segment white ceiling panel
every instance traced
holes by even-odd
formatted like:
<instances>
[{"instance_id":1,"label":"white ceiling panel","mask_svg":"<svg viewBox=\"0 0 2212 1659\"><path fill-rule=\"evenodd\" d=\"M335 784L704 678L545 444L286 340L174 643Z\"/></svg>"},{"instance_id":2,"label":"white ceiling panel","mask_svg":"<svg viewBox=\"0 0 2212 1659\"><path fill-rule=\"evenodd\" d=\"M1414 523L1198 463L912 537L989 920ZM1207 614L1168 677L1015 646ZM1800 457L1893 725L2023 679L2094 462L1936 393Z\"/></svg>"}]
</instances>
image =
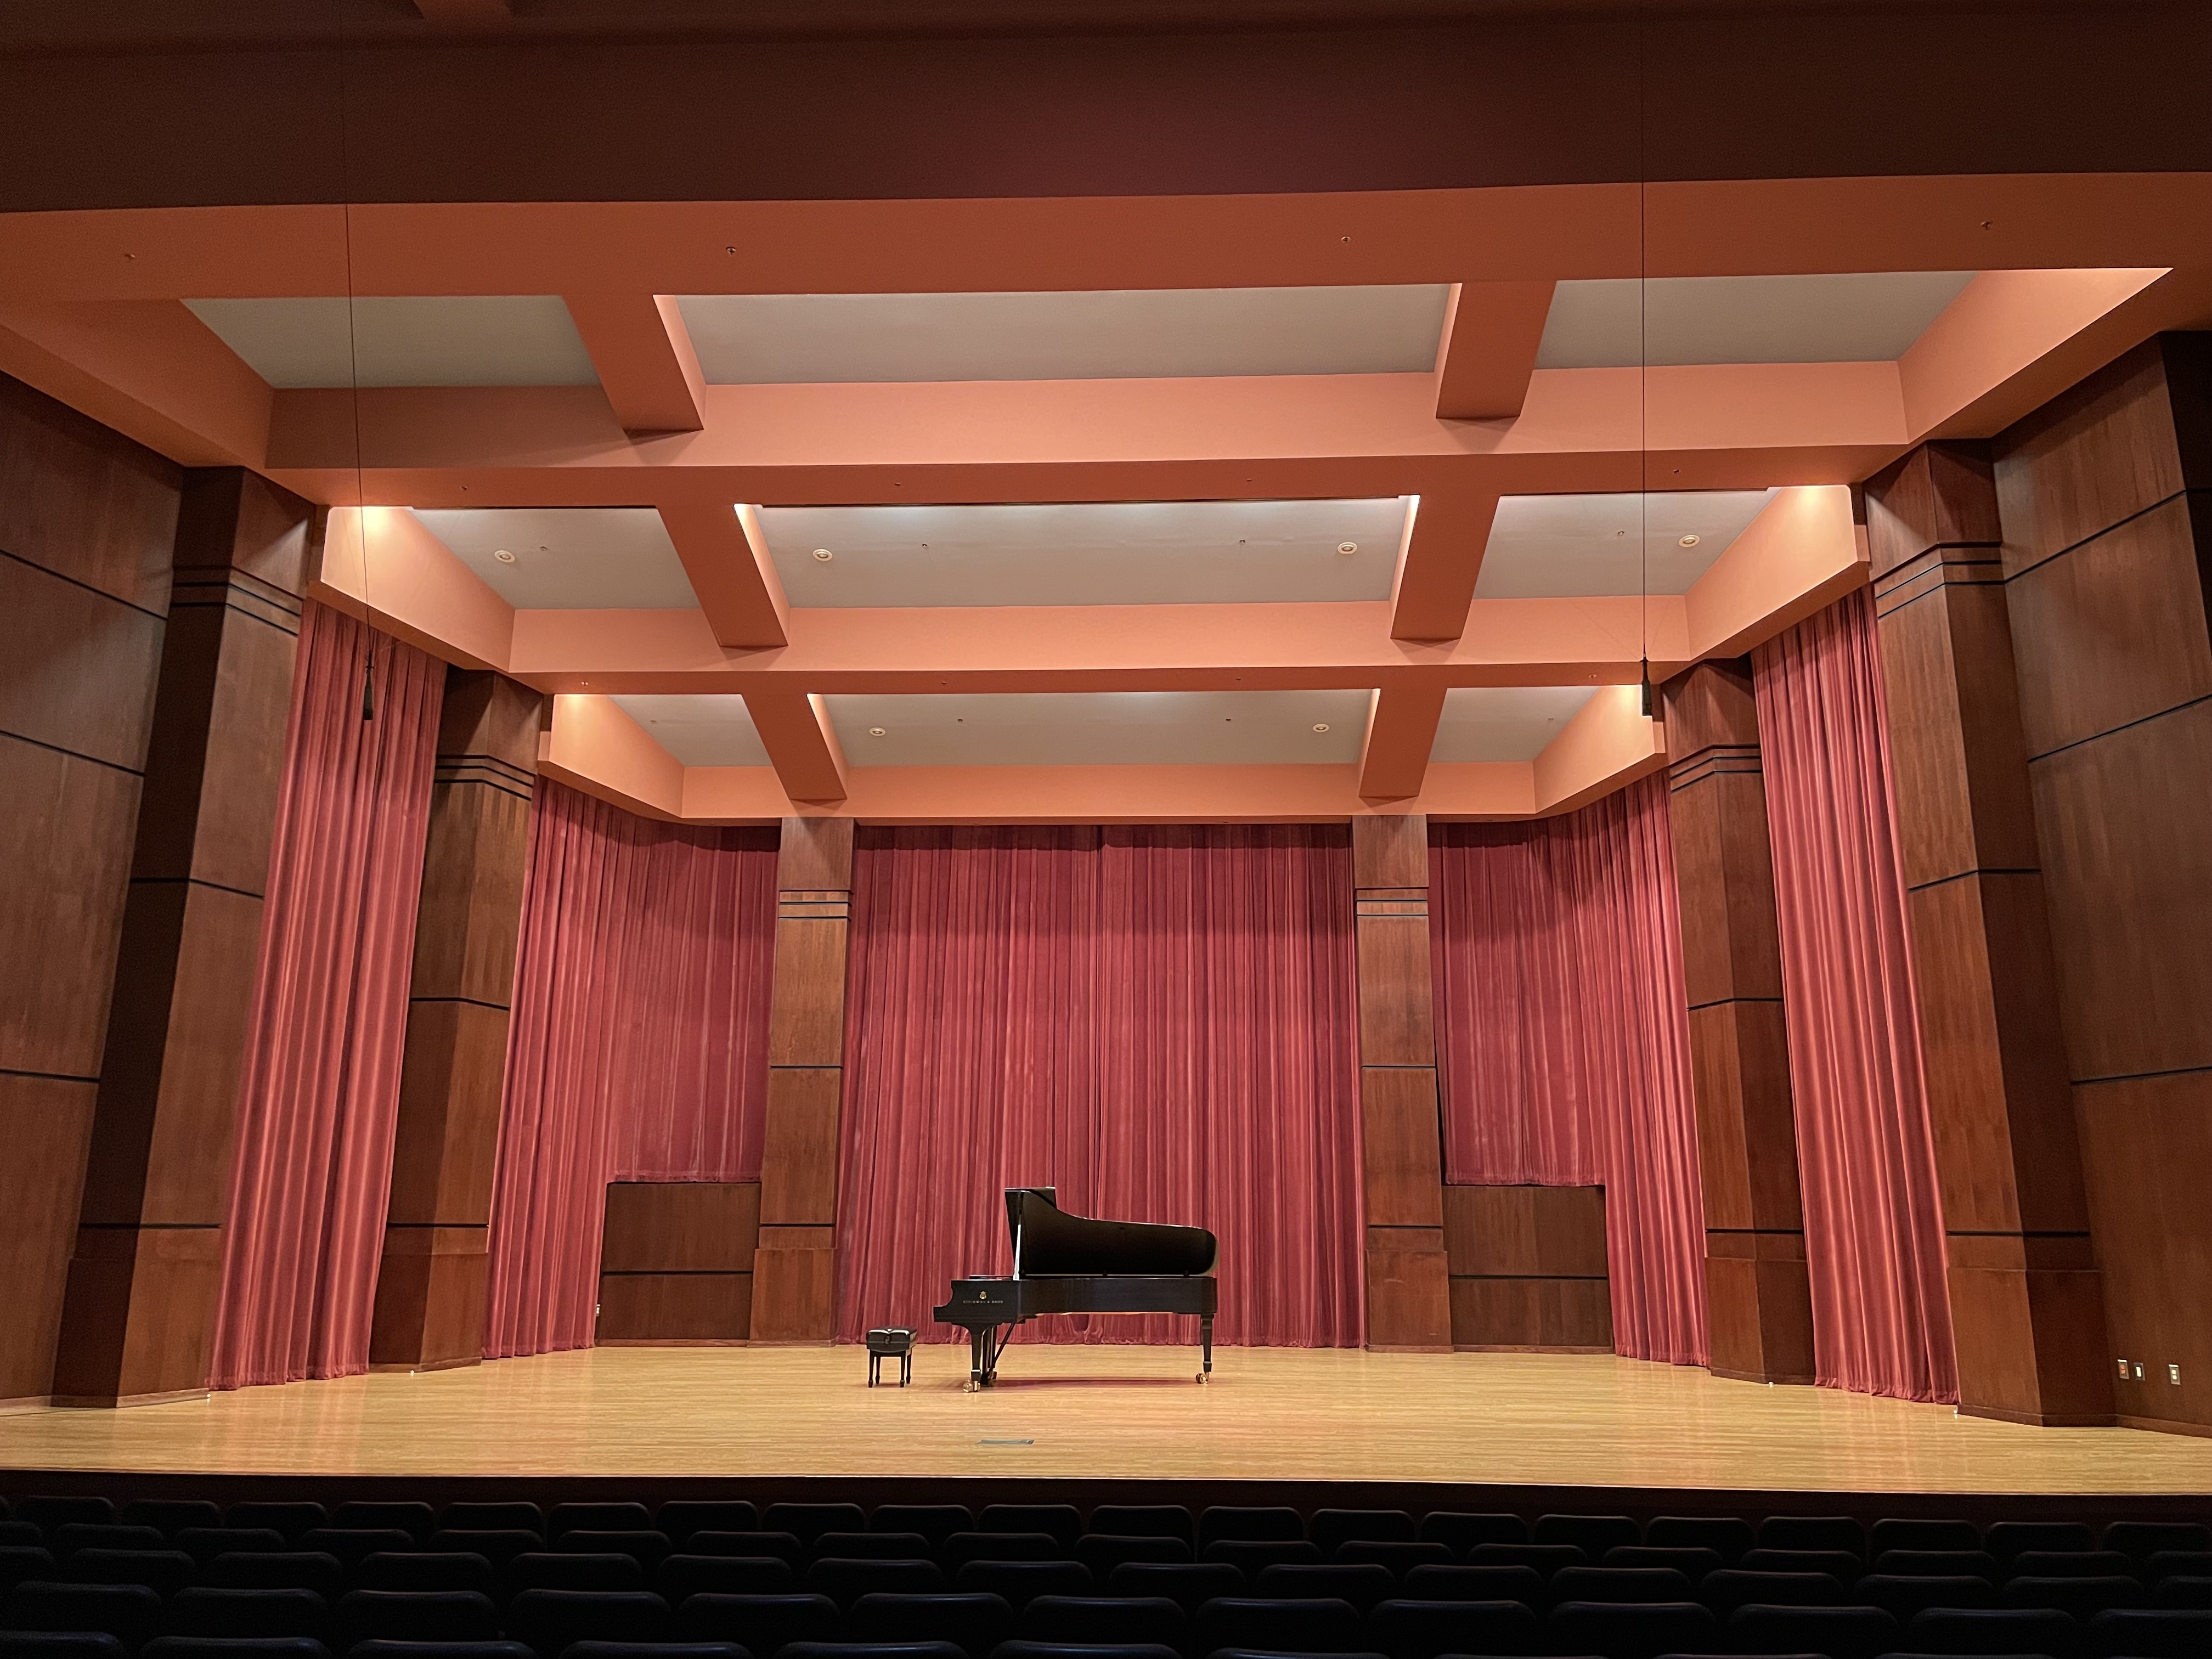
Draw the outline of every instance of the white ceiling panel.
<instances>
[{"instance_id":1,"label":"white ceiling panel","mask_svg":"<svg viewBox=\"0 0 2212 1659\"><path fill-rule=\"evenodd\" d=\"M562 300L557 295L187 300L186 306L264 380L276 388L596 385L594 367Z\"/></svg>"},{"instance_id":2,"label":"white ceiling panel","mask_svg":"<svg viewBox=\"0 0 2212 1659\"><path fill-rule=\"evenodd\" d=\"M1426 372L1433 368L1448 291L1443 285L954 294L742 295L684 296L679 302L705 377L711 383L955 381Z\"/></svg>"},{"instance_id":3,"label":"white ceiling panel","mask_svg":"<svg viewBox=\"0 0 2212 1659\"><path fill-rule=\"evenodd\" d=\"M799 606L993 606L1385 599L1389 596L1404 521L1405 502L1399 499L768 508L760 516L788 601Z\"/></svg>"},{"instance_id":4,"label":"white ceiling panel","mask_svg":"<svg viewBox=\"0 0 2212 1659\"><path fill-rule=\"evenodd\" d=\"M1449 690L1430 757L1433 763L1530 762L1588 702L1596 688L1583 687L1465 688Z\"/></svg>"},{"instance_id":5,"label":"white ceiling panel","mask_svg":"<svg viewBox=\"0 0 2212 1659\"><path fill-rule=\"evenodd\" d=\"M697 601L658 513L651 507L415 509L415 517L508 603L522 609L694 609Z\"/></svg>"},{"instance_id":6,"label":"white ceiling panel","mask_svg":"<svg viewBox=\"0 0 2212 1659\"><path fill-rule=\"evenodd\" d=\"M1888 361L1900 356L1973 278L1974 272L1899 272L1821 275L1567 281L1559 283L1537 360L1538 368L1579 368L1650 365Z\"/></svg>"},{"instance_id":7,"label":"white ceiling panel","mask_svg":"<svg viewBox=\"0 0 2212 1659\"><path fill-rule=\"evenodd\" d=\"M1054 693L910 696L832 696L824 699L848 763L856 766L986 766L1159 764L1352 763L1358 757L1370 693L1364 690L1313 691Z\"/></svg>"},{"instance_id":8,"label":"white ceiling panel","mask_svg":"<svg viewBox=\"0 0 2212 1659\"><path fill-rule=\"evenodd\" d=\"M1767 504L1771 490L1509 496L1501 498L1479 576L1476 598L1491 599L1684 593ZM1698 538L1693 546L1680 544L1688 535Z\"/></svg>"},{"instance_id":9,"label":"white ceiling panel","mask_svg":"<svg viewBox=\"0 0 2212 1659\"><path fill-rule=\"evenodd\" d=\"M763 766L770 763L741 696L733 695L617 695L611 700L626 712L678 762L687 766L718 767Z\"/></svg>"}]
</instances>

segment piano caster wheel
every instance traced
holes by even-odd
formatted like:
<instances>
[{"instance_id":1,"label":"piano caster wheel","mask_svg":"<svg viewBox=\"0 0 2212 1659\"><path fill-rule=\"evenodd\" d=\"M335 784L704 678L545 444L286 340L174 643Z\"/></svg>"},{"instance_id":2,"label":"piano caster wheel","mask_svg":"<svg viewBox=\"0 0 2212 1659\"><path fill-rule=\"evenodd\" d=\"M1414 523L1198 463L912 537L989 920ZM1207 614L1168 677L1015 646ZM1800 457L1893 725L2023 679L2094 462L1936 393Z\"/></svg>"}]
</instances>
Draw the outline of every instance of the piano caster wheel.
<instances>
[{"instance_id":1,"label":"piano caster wheel","mask_svg":"<svg viewBox=\"0 0 2212 1659\"><path fill-rule=\"evenodd\" d=\"M1195 1374L1194 1381L1202 1386L1209 1382L1209 1376L1205 1371Z\"/></svg>"}]
</instances>

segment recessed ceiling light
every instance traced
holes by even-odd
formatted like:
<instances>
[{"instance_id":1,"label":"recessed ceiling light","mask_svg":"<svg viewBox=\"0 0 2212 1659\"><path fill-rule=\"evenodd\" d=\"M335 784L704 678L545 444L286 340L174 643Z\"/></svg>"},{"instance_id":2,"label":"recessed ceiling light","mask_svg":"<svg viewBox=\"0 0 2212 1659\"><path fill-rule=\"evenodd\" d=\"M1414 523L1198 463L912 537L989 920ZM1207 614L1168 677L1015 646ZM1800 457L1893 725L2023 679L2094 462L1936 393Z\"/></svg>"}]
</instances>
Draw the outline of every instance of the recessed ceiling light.
<instances>
[{"instance_id":1,"label":"recessed ceiling light","mask_svg":"<svg viewBox=\"0 0 2212 1659\"><path fill-rule=\"evenodd\" d=\"M1329 732L1330 728L1329 725L1326 723L1316 723L1311 729L1316 733L1325 734Z\"/></svg>"},{"instance_id":2,"label":"recessed ceiling light","mask_svg":"<svg viewBox=\"0 0 2212 1659\"><path fill-rule=\"evenodd\" d=\"M1685 548L1692 548L1699 544L1700 538L1697 533L1688 533L1680 538L1680 545Z\"/></svg>"},{"instance_id":3,"label":"recessed ceiling light","mask_svg":"<svg viewBox=\"0 0 2212 1659\"><path fill-rule=\"evenodd\" d=\"M1347 540L1340 543L1336 550L1340 556L1349 556L1356 554L1358 550L1358 543Z\"/></svg>"},{"instance_id":4,"label":"recessed ceiling light","mask_svg":"<svg viewBox=\"0 0 2212 1659\"><path fill-rule=\"evenodd\" d=\"M869 728L869 735L873 738L880 738L887 736L887 729L880 726Z\"/></svg>"},{"instance_id":5,"label":"recessed ceiling light","mask_svg":"<svg viewBox=\"0 0 2212 1659\"><path fill-rule=\"evenodd\" d=\"M817 562L829 562L833 557L832 550L825 548L817 548L812 550L812 556Z\"/></svg>"},{"instance_id":6,"label":"recessed ceiling light","mask_svg":"<svg viewBox=\"0 0 2212 1659\"><path fill-rule=\"evenodd\" d=\"M495 558L502 562L512 563L515 562L516 556L512 551L503 549L495 550Z\"/></svg>"}]
</instances>

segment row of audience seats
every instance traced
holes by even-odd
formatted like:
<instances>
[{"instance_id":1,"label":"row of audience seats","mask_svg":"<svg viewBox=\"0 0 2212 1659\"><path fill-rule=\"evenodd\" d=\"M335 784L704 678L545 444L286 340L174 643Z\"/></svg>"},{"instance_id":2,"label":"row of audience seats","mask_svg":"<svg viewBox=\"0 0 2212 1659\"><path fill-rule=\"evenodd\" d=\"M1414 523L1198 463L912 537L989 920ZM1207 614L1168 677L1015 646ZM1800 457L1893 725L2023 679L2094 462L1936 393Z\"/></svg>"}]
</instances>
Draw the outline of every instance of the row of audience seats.
<instances>
[{"instance_id":1,"label":"row of audience seats","mask_svg":"<svg viewBox=\"0 0 2212 1659\"><path fill-rule=\"evenodd\" d=\"M0 1519L0 1659L1193 1659L1225 1652L1425 1658L1552 1654L1654 1659L1663 1654L2044 1654L2051 1659L2166 1659L2212 1655L2212 1534L2196 1523L2003 1522L1771 1518L1544 1516L1325 1510L1305 1520L1290 1508L1141 1506L991 1505L979 1516L958 1505L751 1504L741 1502L524 1504L240 1503L18 1498Z\"/></svg>"}]
</instances>

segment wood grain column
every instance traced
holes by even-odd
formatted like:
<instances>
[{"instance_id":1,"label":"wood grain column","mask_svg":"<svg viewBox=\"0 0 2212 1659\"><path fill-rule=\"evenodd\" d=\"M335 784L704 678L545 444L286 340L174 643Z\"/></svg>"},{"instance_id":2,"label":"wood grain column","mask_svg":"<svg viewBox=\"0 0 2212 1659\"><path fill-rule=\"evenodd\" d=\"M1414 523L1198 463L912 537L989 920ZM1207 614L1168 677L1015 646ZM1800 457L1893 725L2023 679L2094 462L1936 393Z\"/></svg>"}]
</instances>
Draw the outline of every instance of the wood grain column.
<instances>
[{"instance_id":1,"label":"wood grain column","mask_svg":"<svg viewBox=\"0 0 2212 1659\"><path fill-rule=\"evenodd\" d=\"M1771 1383L1814 1382L1813 1333L1766 807L1750 660L1739 659L1700 664L1664 687L1664 712L1671 759L1669 816L1677 879L1705 1222L1711 1369L1716 1376Z\"/></svg>"},{"instance_id":2,"label":"wood grain column","mask_svg":"<svg viewBox=\"0 0 2212 1659\"><path fill-rule=\"evenodd\" d=\"M778 907L769 1046L769 1067L761 1183L760 1233L753 1279L752 1340L758 1342L828 1343L834 1337L836 1233L845 1000L854 825L850 818L793 817L783 820L778 863Z\"/></svg>"},{"instance_id":3,"label":"wood grain column","mask_svg":"<svg viewBox=\"0 0 2212 1659\"><path fill-rule=\"evenodd\" d=\"M2026 759L1991 464L1979 446L1924 445L1868 483L1869 531L1930 1121L1942 1199L1962 1413L2036 1424L2099 1424L2112 1420L2101 1284L2094 1260Z\"/></svg>"},{"instance_id":4,"label":"wood grain column","mask_svg":"<svg viewBox=\"0 0 2212 1659\"><path fill-rule=\"evenodd\" d=\"M1352 820L1359 1034L1368 1345L1370 1348L1448 1350L1451 1346L1450 1285L1443 1234L1443 1179L1428 915L1429 884L1426 820L1423 815L1394 815Z\"/></svg>"},{"instance_id":5,"label":"wood grain column","mask_svg":"<svg viewBox=\"0 0 2212 1659\"><path fill-rule=\"evenodd\" d=\"M432 1370L478 1363L482 1356L489 1216L514 966L529 850L530 814L543 696L499 673L449 669L447 678L416 939L388 1215L377 1285L370 1356L372 1370Z\"/></svg>"},{"instance_id":6,"label":"wood grain column","mask_svg":"<svg viewBox=\"0 0 2212 1659\"><path fill-rule=\"evenodd\" d=\"M0 1407L42 1404L49 1397L128 892L138 808L161 664L182 469L9 378L0 374L0 1279L7 1297L0 1328Z\"/></svg>"},{"instance_id":7,"label":"wood grain column","mask_svg":"<svg viewBox=\"0 0 2212 1659\"><path fill-rule=\"evenodd\" d=\"M261 914L284 749L301 599L320 526L311 505L248 471L214 468L186 473L177 538L174 577L114 994L55 1371L56 1403L109 1405L153 1402L204 1392L216 1304L237 1096L255 981Z\"/></svg>"}]
</instances>

